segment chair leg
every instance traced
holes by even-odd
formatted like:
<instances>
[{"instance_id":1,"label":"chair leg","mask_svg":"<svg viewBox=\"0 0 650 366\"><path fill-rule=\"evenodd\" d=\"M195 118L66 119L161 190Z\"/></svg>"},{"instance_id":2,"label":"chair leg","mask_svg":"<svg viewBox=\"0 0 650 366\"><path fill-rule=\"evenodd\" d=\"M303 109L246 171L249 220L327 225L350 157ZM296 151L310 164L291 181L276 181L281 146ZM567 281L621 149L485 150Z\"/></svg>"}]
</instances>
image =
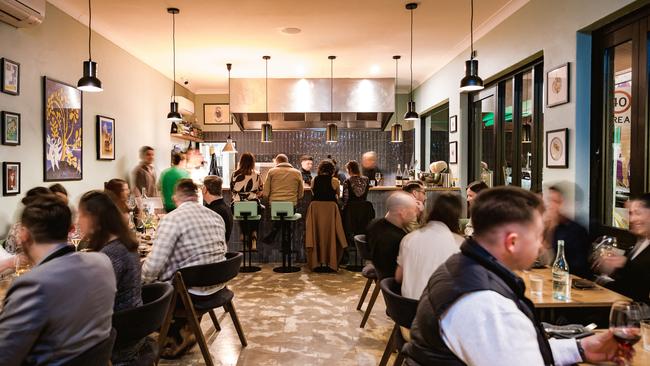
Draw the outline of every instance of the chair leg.
<instances>
[{"instance_id":1,"label":"chair leg","mask_svg":"<svg viewBox=\"0 0 650 366\"><path fill-rule=\"evenodd\" d=\"M213 309L212 308L209 312L210 318L211 318L213 323L216 330L217 331L221 331L221 328L217 318L215 314Z\"/></svg>"},{"instance_id":2,"label":"chair leg","mask_svg":"<svg viewBox=\"0 0 650 366\"><path fill-rule=\"evenodd\" d=\"M398 353L396 358L393 364L393 366L400 366L403 364L404 360L404 354L400 351L402 350L398 350Z\"/></svg>"},{"instance_id":3,"label":"chair leg","mask_svg":"<svg viewBox=\"0 0 650 366\"><path fill-rule=\"evenodd\" d=\"M371 297L368 304L362 320L360 326L362 328L364 328L367 321L371 312L375 302L379 294L380 290L379 284L375 281L375 286L371 295Z\"/></svg>"},{"instance_id":4,"label":"chair leg","mask_svg":"<svg viewBox=\"0 0 650 366\"><path fill-rule=\"evenodd\" d=\"M361 310L363 303L364 302L370 287L373 281L372 279L368 278L365 284L361 297L359 301L356 309L359 310Z\"/></svg>"},{"instance_id":5,"label":"chair leg","mask_svg":"<svg viewBox=\"0 0 650 366\"><path fill-rule=\"evenodd\" d=\"M396 348L396 342L395 338L396 332L399 332L399 328L395 323L395 325L389 336L384 352L381 359L379 363L379 366L386 366L388 363L390 357L393 352Z\"/></svg>"},{"instance_id":6,"label":"chair leg","mask_svg":"<svg viewBox=\"0 0 650 366\"><path fill-rule=\"evenodd\" d=\"M174 289L171 301L165 317L160 330L158 340L158 350L155 361L155 365L157 366L159 362L161 352L162 352L165 342L172 320L177 299L177 293L176 289Z\"/></svg>"},{"instance_id":7,"label":"chair leg","mask_svg":"<svg viewBox=\"0 0 650 366\"><path fill-rule=\"evenodd\" d=\"M192 302L189 296L189 294L182 280L182 276L178 272L175 278L183 304L188 316L188 321L194 332L200 347L206 366L213 366L214 364L212 359L204 336L202 332L198 318Z\"/></svg>"},{"instance_id":8,"label":"chair leg","mask_svg":"<svg viewBox=\"0 0 650 366\"><path fill-rule=\"evenodd\" d=\"M224 306L228 311L230 315L234 325L239 337L241 343L243 347L247 347L247 341L244 334L243 329L239 321L237 314L235 310L234 305L231 300L231 302L230 302Z\"/></svg>"}]
</instances>

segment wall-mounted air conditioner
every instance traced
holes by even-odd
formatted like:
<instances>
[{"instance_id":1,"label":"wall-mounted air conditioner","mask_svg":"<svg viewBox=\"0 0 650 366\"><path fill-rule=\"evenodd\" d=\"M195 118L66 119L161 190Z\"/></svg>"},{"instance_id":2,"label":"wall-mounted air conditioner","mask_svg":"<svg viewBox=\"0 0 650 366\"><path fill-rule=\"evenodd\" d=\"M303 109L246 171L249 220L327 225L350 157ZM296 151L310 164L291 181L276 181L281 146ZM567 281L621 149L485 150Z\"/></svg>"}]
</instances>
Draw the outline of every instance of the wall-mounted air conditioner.
<instances>
[{"instance_id":1,"label":"wall-mounted air conditioner","mask_svg":"<svg viewBox=\"0 0 650 366\"><path fill-rule=\"evenodd\" d=\"M46 0L0 0L0 21L11 25L18 28L38 25L42 23L45 16L46 4Z\"/></svg>"},{"instance_id":2,"label":"wall-mounted air conditioner","mask_svg":"<svg viewBox=\"0 0 650 366\"><path fill-rule=\"evenodd\" d=\"M178 103L179 108L179 112L183 115L194 115L195 110L194 106L194 102L182 96L176 96L175 98L177 103Z\"/></svg>"}]
</instances>

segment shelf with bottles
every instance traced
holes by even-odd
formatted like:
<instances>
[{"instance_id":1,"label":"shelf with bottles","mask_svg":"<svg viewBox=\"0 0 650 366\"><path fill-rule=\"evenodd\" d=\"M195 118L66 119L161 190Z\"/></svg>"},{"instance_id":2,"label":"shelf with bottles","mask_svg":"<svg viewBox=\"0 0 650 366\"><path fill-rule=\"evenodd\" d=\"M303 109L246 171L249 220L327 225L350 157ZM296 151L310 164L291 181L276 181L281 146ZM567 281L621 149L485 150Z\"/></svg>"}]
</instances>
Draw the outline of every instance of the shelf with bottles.
<instances>
[{"instance_id":1,"label":"shelf with bottles","mask_svg":"<svg viewBox=\"0 0 650 366\"><path fill-rule=\"evenodd\" d=\"M172 122L170 133L171 137L190 141L197 142L204 142L203 137L203 131L199 128L193 125L187 121L182 121L178 122Z\"/></svg>"}]
</instances>

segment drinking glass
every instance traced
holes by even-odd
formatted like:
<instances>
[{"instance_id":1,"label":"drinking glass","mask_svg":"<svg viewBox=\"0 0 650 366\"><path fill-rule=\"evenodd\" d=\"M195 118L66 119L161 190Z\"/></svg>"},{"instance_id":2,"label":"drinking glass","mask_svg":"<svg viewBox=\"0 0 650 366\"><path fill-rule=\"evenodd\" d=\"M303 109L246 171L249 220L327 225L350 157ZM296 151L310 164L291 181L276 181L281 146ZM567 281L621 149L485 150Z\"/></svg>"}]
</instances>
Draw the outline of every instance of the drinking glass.
<instances>
[{"instance_id":1,"label":"drinking glass","mask_svg":"<svg viewBox=\"0 0 650 366\"><path fill-rule=\"evenodd\" d=\"M17 252L15 256L15 276L17 277L29 271L32 267L30 260L27 257L23 252Z\"/></svg>"},{"instance_id":2,"label":"drinking glass","mask_svg":"<svg viewBox=\"0 0 650 366\"><path fill-rule=\"evenodd\" d=\"M643 340L644 350L650 352L650 319L646 319L646 320L641 321L641 328L642 336Z\"/></svg>"},{"instance_id":3,"label":"drinking glass","mask_svg":"<svg viewBox=\"0 0 650 366\"><path fill-rule=\"evenodd\" d=\"M380 182L382 178L382 174L380 172L376 172L375 174L375 178L376 186L379 186L380 184Z\"/></svg>"},{"instance_id":4,"label":"drinking glass","mask_svg":"<svg viewBox=\"0 0 650 366\"><path fill-rule=\"evenodd\" d=\"M612 305L610 313L610 329L613 333L615 339L619 344L621 356L629 354L633 347L641 338L641 330L642 310L640 304L632 302L622 301L618 301ZM623 357L624 361L624 365L630 365L627 359Z\"/></svg>"},{"instance_id":5,"label":"drinking glass","mask_svg":"<svg viewBox=\"0 0 650 366\"><path fill-rule=\"evenodd\" d=\"M542 296L543 292L543 277L536 275L531 274L529 276L531 291L531 295L536 296Z\"/></svg>"}]
</instances>

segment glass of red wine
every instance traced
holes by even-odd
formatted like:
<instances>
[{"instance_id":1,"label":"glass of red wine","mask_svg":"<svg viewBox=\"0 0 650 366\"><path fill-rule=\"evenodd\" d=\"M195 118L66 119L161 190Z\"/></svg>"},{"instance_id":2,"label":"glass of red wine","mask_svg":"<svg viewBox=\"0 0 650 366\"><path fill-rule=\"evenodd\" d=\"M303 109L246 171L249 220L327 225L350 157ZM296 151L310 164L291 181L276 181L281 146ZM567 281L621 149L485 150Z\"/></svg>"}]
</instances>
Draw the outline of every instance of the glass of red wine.
<instances>
[{"instance_id":1,"label":"glass of red wine","mask_svg":"<svg viewBox=\"0 0 650 366\"><path fill-rule=\"evenodd\" d=\"M621 301L613 303L610 313L610 328L621 350L620 353L626 365L629 365L626 356L630 354L634 346L641 338L640 324L643 317L641 305L633 302Z\"/></svg>"}]
</instances>

